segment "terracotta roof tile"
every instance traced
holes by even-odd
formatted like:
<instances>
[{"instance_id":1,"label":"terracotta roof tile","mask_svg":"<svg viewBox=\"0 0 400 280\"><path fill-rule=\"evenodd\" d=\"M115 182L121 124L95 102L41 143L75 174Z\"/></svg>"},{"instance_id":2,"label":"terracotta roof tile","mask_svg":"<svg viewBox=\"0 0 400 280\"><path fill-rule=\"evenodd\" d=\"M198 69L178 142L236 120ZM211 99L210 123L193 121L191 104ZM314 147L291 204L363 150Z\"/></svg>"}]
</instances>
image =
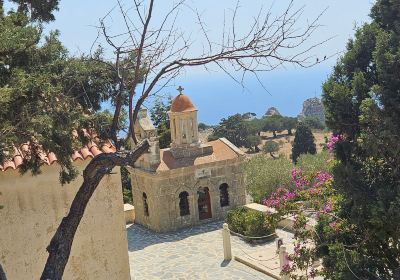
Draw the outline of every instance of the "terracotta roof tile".
<instances>
[{"instance_id":1,"label":"terracotta roof tile","mask_svg":"<svg viewBox=\"0 0 400 280\"><path fill-rule=\"evenodd\" d=\"M84 160L88 158L92 158L97 155L103 153L109 153L116 152L116 148L110 142L103 144L100 149L95 142L91 142L75 152L71 156L72 161L80 160ZM23 162L23 159L29 151L29 144L22 144L19 149L14 148L14 154L12 160L7 160L0 164L0 171L6 171L10 169L16 170ZM48 152L40 151L38 154L44 164L51 165L55 162L57 162L57 156L52 152Z\"/></svg>"},{"instance_id":2,"label":"terracotta roof tile","mask_svg":"<svg viewBox=\"0 0 400 280\"><path fill-rule=\"evenodd\" d=\"M174 98L171 104L171 112L182 112L195 111L196 109L191 101L187 96L183 94L180 94Z\"/></svg>"},{"instance_id":3,"label":"terracotta roof tile","mask_svg":"<svg viewBox=\"0 0 400 280\"><path fill-rule=\"evenodd\" d=\"M190 158L184 158L178 159L174 158L172 154L169 149L164 149L160 151L160 156L161 162L156 171L164 171L186 167L192 166L196 166L214 162L238 158L240 155L233 150L230 146L220 139L217 140L208 142L207 144L211 145L213 148L213 153L208 155Z\"/></svg>"}]
</instances>

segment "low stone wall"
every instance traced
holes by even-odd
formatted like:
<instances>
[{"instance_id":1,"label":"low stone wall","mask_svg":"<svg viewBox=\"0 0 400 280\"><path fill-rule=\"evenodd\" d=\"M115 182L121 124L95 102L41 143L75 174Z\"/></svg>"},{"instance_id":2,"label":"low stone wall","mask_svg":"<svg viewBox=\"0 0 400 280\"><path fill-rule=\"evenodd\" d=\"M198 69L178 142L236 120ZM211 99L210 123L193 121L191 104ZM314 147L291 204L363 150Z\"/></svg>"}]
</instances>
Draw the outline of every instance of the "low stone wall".
<instances>
[{"instance_id":1,"label":"low stone wall","mask_svg":"<svg viewBox=\"0 0 400 280\"><path fill-rule=\"evenodd\" d=\"M133 205L129 204L124 204L125 224L131 224L135 222L135 207Z\"/></svg>"}]
</instances>

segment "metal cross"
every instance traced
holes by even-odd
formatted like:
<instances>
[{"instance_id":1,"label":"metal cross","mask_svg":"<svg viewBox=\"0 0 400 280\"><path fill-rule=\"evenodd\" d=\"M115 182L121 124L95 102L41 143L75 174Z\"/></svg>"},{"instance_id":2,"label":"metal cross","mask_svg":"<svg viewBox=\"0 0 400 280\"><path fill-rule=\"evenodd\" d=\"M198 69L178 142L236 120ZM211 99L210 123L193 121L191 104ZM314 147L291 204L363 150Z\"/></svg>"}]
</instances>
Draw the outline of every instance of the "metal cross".
<instances>
[{"instance_id":1,"label":"metal cross","mask_svg":"<svg viewBox=\"0 0 400 280\"><path fill-rule=\"evenodd\" d=\"M182 93L183 95L183 91L185 89L181 86L180 85L177 89L181 95Z\"/></svg>"}]
</instances>

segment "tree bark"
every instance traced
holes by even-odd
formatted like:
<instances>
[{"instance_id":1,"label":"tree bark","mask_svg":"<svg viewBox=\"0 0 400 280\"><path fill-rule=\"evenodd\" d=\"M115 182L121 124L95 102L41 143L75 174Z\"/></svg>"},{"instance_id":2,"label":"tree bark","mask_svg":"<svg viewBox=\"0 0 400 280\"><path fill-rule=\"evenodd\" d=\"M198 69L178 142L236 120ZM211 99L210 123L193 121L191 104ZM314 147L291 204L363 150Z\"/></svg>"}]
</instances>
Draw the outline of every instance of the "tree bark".
<instances>
[{"instance_id":1,"label":"tree bark","mask_svg":"<svg viewBox=\"0 0 400 280\"><path fill-rule=\"evenodd\" d=\"M0 265L0 280L7 280L7 278L5 273L1 264Z\"/></svg>"},{"instance_id":2,"label":"tree bark","mask_svg":"<svg viewBox=\"0 0 400 280\"><path fill-rule=\"evenodd\" d=\"M115 166L119 166L132 165L144 153L149 149L149 141L146 139L137 146L135 150L127 152L106 153L100 154L93 158L83 172L83 176L84 180L71 205L70 210L67 216L63 218L61 223L47 248L49 255L40 280L61 280L68 260L76 231L83 216L87 205L92 195L102 179L105 175L110 173Z\"/></svg>"}]
</instances>

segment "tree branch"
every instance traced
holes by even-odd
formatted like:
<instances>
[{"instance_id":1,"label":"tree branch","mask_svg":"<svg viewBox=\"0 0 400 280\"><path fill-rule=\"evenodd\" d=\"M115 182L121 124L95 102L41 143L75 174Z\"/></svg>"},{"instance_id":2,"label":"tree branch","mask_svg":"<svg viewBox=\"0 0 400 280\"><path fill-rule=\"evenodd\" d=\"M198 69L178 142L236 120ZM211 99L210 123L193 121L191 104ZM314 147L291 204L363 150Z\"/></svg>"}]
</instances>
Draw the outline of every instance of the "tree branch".
<instances>
[{"instance_id":1,"label":"tree branch","mask_svg":"<svg viewBox=\"0 0 400 280\"><path fill-rule=\"evenodd\" d=\"M135 150L127 152L105 153L100 154L92 159L83 172L83 176L84 180L74 199L71 204L70 211L67 216L63 218L61 223L47 248L49 255L40 280L61 280L69 257L73 241L79 224L84 214L87 204L104 176L110 173L115 166L123 166L128 165L133 166L136 160L149 149L149 141L146 139L138 145Z\"/></svg>"},{"instance_id":2,"label":"tree branch","mask_svg":"<svg viewBox=\"0 0 400 280\"><path fill-rule=\"evenodd\" d=\"M0 280L7 280L7 278L2 266L0 262Z\"/></svg>"}]
</instances>

